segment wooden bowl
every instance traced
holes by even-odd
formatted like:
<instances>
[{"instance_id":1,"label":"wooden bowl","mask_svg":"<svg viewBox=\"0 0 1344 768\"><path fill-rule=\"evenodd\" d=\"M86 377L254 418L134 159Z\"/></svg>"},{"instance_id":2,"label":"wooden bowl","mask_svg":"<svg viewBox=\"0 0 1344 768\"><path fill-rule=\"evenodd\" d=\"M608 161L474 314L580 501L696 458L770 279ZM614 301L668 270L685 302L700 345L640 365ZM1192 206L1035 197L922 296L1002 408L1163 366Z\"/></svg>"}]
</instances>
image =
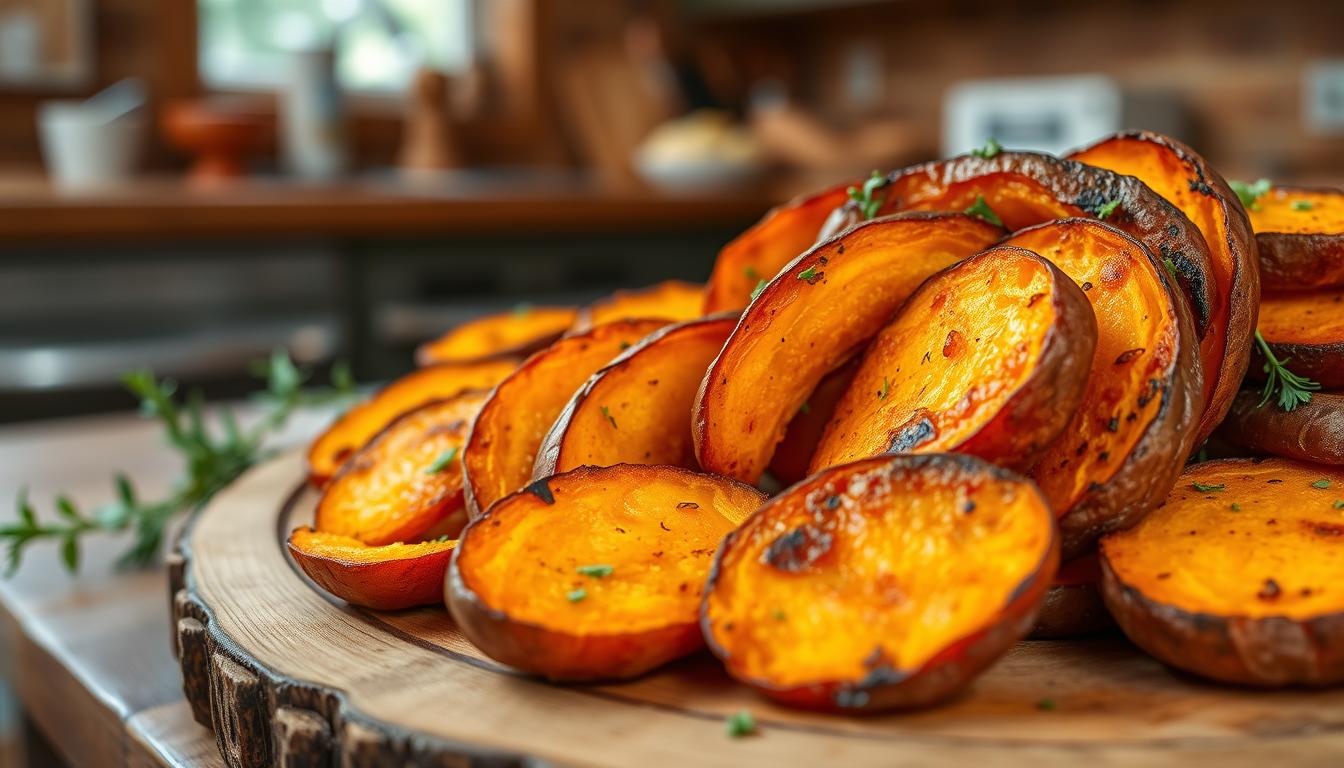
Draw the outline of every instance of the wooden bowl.
<instances>
[{"instance_id":1,"label":"wooden bowl","mask_svg":"<svg viewBox=\"0 0 1344 768\"><path fill-rule=\"evenodd\" d=\"M253 103L217 99L213 100L178 100L166 104L161 115L161 128L169 143L183 152L196 157L188 175L194 180L214 181L242 177L246 172L246 162L249 156L260 152L273 142L275 121L273 117L262 113Z\"/></svg>"}]
</instances>

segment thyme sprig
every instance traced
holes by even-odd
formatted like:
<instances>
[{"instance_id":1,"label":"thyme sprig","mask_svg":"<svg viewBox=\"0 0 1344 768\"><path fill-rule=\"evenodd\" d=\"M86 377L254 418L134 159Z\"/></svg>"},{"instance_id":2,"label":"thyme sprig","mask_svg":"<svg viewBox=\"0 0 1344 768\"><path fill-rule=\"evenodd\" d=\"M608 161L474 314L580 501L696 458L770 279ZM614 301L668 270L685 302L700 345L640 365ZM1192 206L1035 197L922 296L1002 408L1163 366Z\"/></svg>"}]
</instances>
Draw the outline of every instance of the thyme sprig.
<instances>
[{"instance_id":1,"label":"thyme sprig","mask_svg":"<svg viewBox=\"0 0 1344 768\"><path fill-rule=\"evenodd\" d=\"M870 176L861 187L850 186L847 190L848 196L857 206L865 221L875 218L885 199L885 193L879 194L890 184L890 180L884 176L877 170L873 170Z\"/></svg>"},{"instance_id":2,"label":"thyme sprig","mask_svg":"<svg viewBox=\"0 0 1344 768\"><path fill-rule=\"evenodd\" d=\"M218 428L213 430L206 420L204 396L196 389L179 398L177 382L158 378L148 369L124 373L122 383L139 399L141 415L159 421L168 445L184 458L184 473L166 499L143 500L125 473L114 476L115 500L86 512L63 494L56 497L54 517L40 520L28 497L27 488L20 490L17 500L18 522L0 527L0 543L6 544L6 576L15 573L29 544L44 540L59 540L61 561L71 573L79 570L82 540L90 533L132 532L135 539L117 563L124 568L151 565L158 556L167 526L174 518L202 504L252 466L270 457L273 451L265 446L267 437L284 426L298 408L347 403L354 398L354 383L348 367L341 364L332 367L331 386L315 389L303 388L312 373L295 365L284 350L279 350L253 368L266 382L266 389L256 397L267 406L263 417L249 429L241 429L231 409L218 407Z\"/></svg>"},{"instance_id":3,"label":"thyme sprig","mask_svg":"<svg viewBox=\"0 0 1344 768\"><path fill-rule=\"evenodd\" d=\"M1277 403L1280 409L1286 412L1290 412L1300 405L1310 402L1312 398L1312 392L1322 389L1320 384L1308 378L1295 374L1286 367L1287 360L1279 361L1259 331L1254 334L1255 341L1266 361L1262 369L1267 376L1257 408L1264 407L1277 393Z\"/></svg>"}]
</instances>

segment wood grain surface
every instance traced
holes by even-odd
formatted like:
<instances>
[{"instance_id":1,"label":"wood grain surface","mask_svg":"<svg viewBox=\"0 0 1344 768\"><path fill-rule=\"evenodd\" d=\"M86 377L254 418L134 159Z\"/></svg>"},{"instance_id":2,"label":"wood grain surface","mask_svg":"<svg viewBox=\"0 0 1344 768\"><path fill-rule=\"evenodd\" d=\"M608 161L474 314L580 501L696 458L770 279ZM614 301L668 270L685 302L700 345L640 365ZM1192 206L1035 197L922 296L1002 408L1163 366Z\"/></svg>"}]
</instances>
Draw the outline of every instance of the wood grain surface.
<instances>
[{"instance_id":1,"label":"wood grain surface","mask_svg":"<svg viewBox=\"0 0 1344 768\"><path fill-rule=\"evenodd\" d=\"M461 637L442 608L383 613L355 609L319 591L293 566L282 546L288 529L309 520L316 495L300 486L302 461L296 452L253 470L205 509L183 541L185 557L174 605L188 693L201 716L208 709L222 753L230 766L309 763L317 755L343 765L454 764L461 761L512 764L535 759L563 765L829 765L912 765L955 761L981 765L1077 765L1081 760L1109 764L1179 765L1214 760L1227 765L1288 761L1296 765L1337 765L1344 757L1344 690L1249 691L1208 684L1171 672L1116 636L1081 642L1022 642L966 693L943 707L920 712L855 719L778 708L730 681L715 661L702 653L631 683L594 686L556 686L518 674L484 657ZM724 719L741 708L753 711L760 733L739 740L725 737Z\"/></svg>"}]
</instances>

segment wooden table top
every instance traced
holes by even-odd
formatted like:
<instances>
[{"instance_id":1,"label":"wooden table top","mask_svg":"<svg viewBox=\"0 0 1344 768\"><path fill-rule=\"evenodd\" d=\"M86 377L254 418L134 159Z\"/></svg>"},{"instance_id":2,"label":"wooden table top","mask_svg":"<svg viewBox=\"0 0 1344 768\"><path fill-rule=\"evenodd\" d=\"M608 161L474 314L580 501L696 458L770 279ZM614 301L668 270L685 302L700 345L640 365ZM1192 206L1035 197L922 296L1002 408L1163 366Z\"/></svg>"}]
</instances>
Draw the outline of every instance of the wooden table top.
<instances>
[{"instance_id":1,"label":"wooden table top","mask_svg":"<svg viewBox=\"0 0 1344 768\"><path fill-rule=\"evenodd\" d=\"M112 565L128 540L104 535L88 542L80 575L69 577L59 564L54 544L33 546L19 572L9 580L0 579L0 674L11 684L27 714L70 766L223 766L212 734L194 722L182 693L180 671L171 651L166 571L161 567L145 571L119 572ZM0 427L0 525L15 518L14 500L21 486L27 486L39 515L52 514L54 494L67 492L77 503L91 507L110 500L112 474L124 470L145 497L164 493L179 471L178 460L163 444L157 425L128 414ZM319 414L298 415L280 441L296 441L314 432L325 418Z\"/></svg>"}]
</instances>

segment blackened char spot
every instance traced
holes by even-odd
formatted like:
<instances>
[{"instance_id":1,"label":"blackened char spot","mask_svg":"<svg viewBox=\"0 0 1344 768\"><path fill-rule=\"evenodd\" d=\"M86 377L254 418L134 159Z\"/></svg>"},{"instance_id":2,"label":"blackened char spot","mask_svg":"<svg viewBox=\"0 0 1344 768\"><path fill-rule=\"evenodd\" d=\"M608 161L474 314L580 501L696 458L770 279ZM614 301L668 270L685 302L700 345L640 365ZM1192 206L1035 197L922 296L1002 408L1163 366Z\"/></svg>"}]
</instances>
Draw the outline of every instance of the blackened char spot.
<instances>
[{"instance_id":1,"label":"blackened char spot","mask_svg":"<svg viewBox=\"0 0 1344 768\"><path fill-rule=\"evenodd\" d=\"M934 426L928 418L922 416L916 421L908 424L900 429L890 443L889 452L894 453L902 453L907 452L935 437L936 432Z\"/></svg>"},{"instance_id":2,"label":"blackened char spot","mask_svg":"<svg viewBox=\"0 0 1344 768\"><path fill-rule=\"evenodd\" d=\"M780 570L793 573L801 572L824 555L830 550L833 540L832 534L818 530L813 526L805 524L776 538L763 552L761 558L763 563Z\"/></svg>"}]
</instances>

